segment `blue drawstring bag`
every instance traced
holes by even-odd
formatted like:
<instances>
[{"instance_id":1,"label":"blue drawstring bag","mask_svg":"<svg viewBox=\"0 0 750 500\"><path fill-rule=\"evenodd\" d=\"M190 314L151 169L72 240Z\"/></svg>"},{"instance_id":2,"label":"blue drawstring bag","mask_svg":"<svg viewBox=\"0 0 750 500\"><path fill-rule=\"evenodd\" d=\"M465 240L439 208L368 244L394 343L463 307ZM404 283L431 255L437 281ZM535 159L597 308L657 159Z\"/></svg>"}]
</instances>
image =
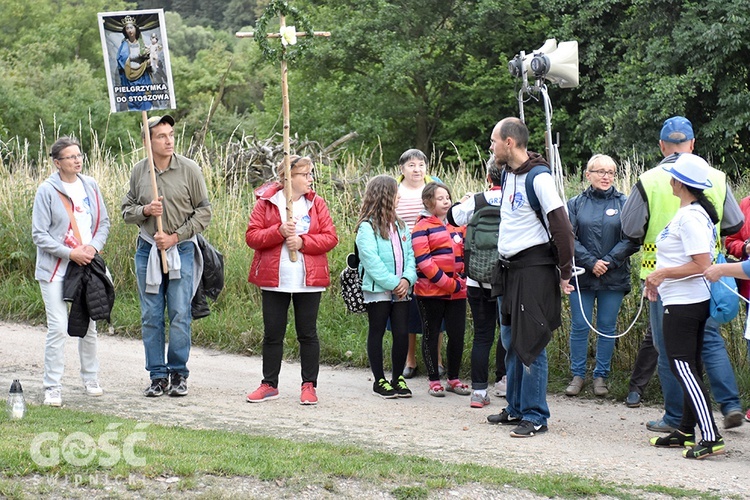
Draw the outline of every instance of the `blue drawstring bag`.
<instances>
[{"instance_id":1,"label":"blue drawstring bag","mask_svg":"<svg viewBox=\"0 0 750 500\"><path fill-rule=\"evenodd\" d=\"M717 281L710 284L710 291L711 295L710 302L710 316L720 324L729 322L736 317L739 311L739 296L737 292L737 287L735 279L731 277L724 276ZM727 262L724 254L719 252L716 259L716 264L722 264Z\"/></svg>"}]
</instances>

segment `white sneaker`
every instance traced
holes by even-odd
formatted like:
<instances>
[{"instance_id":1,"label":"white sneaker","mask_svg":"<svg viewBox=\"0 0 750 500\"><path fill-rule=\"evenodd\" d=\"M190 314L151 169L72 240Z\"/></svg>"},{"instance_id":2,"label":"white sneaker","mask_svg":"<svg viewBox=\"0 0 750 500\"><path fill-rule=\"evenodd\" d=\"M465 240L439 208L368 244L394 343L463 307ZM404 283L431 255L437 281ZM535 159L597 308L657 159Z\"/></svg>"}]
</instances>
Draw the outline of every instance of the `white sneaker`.
<instances>
[{"instance_id":1,"label":"white sneaker","mask_svg":"<svg viewBox=\"0 0 750 500\"><path fill-rule=\"evenodd\" d=\"M85 390L88 395L96 397L103 395L103 390L99 384L97 379L93 379L84 381Z\"/></svg>"},{"instance_id":2,"label":"white sneaker","mask_svg":"<svg viewBox=\"0 0 750 500\"><path fill-rule=\"evenodd\" d=\"M50 388L45 388L45 398L43 404L48 406L59 407L62 405L61 391L61 387L54 387Z\"/></svg>"},{"instance_id":3,"label":"white sneaker","mask_svg":"<svg viewBox=\"0 0 750 500\"><path fill-rule=\"evenodd\" d=\"M507 388L507 377L503 376L500 381L496 382L494 386L494 395L498 397L505 397Z\"/></svg>"}]
</instances>

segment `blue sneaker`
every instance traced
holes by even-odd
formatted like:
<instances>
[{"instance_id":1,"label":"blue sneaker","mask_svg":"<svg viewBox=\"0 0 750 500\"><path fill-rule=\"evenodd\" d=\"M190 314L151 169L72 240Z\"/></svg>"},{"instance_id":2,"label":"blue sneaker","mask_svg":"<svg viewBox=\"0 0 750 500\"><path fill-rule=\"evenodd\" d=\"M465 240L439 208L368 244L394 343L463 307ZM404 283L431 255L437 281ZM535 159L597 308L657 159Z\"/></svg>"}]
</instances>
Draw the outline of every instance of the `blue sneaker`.
<instances>
[{"instance_id":1,"label":"blue sneaker","mask_svg":"<svg viewBox=\"0 0 750 500\"><path fill-rule=\"evenodd\" d=\"M642 395L635 391L631 391L633 392L629 392L625 401L626 406L630 408L636 408L641 406Z\"/></svg>"},{"instance_id":2,"label":"blue sneaker","mask_svg":"<svg viewBox=\"0 0 750 500\"><path fill-rule=\"evenodd\" d=\"M665 423L663 419L661 419L654 421L648 421L646 425L647 429L653 432L657 432L670 433L674 432L676 429L672 427Z\"/></svg>"}]
</instances>

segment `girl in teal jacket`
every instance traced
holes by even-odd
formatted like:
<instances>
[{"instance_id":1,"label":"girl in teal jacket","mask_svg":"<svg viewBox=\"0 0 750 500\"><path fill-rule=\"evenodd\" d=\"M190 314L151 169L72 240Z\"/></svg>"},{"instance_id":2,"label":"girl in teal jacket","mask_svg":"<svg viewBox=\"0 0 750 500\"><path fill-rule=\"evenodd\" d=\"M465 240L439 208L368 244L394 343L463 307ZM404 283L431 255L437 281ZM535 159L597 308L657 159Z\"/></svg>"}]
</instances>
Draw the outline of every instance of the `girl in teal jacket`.
<instances>
[{"instance_id":1,"label":"girl in teal jacket","mask_svg":"<svg viewBox=\"0 0 750 500\"><path fill-rule=\"evenodd\" d=\"M373 394L387 399L411 397L411 393L402 375L408 348L408 319L411 288L416 280L416 267L409 228L396 214L395 208L398 203L398 186L396 180L386 175L379 175L370 180L367 186L356 228L356 243L360 261L359 270L362 280L362 286L369 323L367 346L368 357L374 377ZM392 377L390 381L386 380L383 365L383 338L389 318L393 337L391 357L392 365Z\"/></svg>"}]
</instances>

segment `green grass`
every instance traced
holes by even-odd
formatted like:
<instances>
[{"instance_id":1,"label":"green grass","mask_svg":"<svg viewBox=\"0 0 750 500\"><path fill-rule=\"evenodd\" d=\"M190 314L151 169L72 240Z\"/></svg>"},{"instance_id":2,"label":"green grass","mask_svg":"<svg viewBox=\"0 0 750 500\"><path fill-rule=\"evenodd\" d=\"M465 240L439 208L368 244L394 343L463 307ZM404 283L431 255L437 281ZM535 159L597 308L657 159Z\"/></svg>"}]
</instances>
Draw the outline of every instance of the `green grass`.
<instances>
[{"instance_id":1,"label":"green grass","mask_svg":"<svg viewBox=\"0 0 750 500\"><path fill-rule=\"evenodd\" d=\"M36 474L47 477L80 477L84 486L97 487L88 478L106 475L111 478L179 476L182 491L189 491L203 474L227 477L250 477L265 481L281 481L289 489L311 484L330 489L334 479L343 478L365 482L388 491L398 498L425 498L436 491L474 482L501 490L506 485L550 497L608 496L614 498L636 498L648 492L656 492L677 497L683 496L714 498L701 492L674 488L629 486L566 474L525 474L479 464L453 464L411 455L398 455L368 450L354 446L319 442L298 442L249 434L212 430L199 430L143 424L136 421L66 409L31 406L23 420L9 420L4 414L0 419L5 438L0 443L0 496L23 498L23 489L14 478ZM74 458L54 460L56 450L64 449L58 456L67 457L72 448L64 445L73 433L83 433L99 444L97 448L84 447ZM39 448L41 457L52 457L49 467L33 460L32 444L43 433L56 433ZM124 459L127 443L131 443L134 459ZM133 483L129 488L138 489L140 485Z\"/></svg>"}]
</instances>

